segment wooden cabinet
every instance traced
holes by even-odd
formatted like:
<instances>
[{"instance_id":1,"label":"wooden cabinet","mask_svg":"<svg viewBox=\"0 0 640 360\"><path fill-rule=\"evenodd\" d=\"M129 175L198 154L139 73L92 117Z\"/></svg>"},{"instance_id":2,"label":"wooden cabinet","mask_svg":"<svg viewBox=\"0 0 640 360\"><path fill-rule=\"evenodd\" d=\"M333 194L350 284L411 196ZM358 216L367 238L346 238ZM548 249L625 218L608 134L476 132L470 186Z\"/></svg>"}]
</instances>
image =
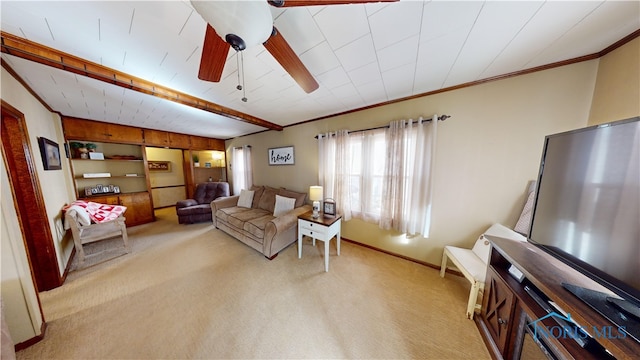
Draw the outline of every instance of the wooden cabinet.
<instances>
[{"instance_id":1,"label":"wooden cabinet","mask_svg":"<svg viewBox=\"0 0 640 360\"><path fill-rule=\"evenodd\" d=\"M629 336L619 336L615 334L616 326L563 288L562 283L577 283L583 286L599 288L599 285L576 270L545 253L528 242L522 242L487 236L492 244L489 266L487 270L483 303L480 317L476 317L477 325L493 359L542 359L546 358L569 359L631 359L640 354L640 344ZM576 335L579 328L591 333L591 337ZM524 275L521 280L512 275L512 267Z\"/></svg>"},{"instance_id":2,"label":"wooden cabinet","mask_svg":"<svg viewBox=\"0 0 640 360\"><path fill-rule=\"evenodd\" d=\"M200 150L205 150L209 149L209 139L204 137L196 136L190 136L190 143L191 149Z\"/></svg>"},{"instance_id":3,"label":"wooden cabinet","mask_svg":"<svg viewBox=\"0 0 640 360\"><path fill-rule=\"evenodd\" d=\"M170 132L169 135L169 145L171 148L184 149L189 149L190 147L190 139L189 135ZM218 139L213 139L216 140Z\"/></svg>"},{"instance_id":4,"label":"wooden cabinet","mask_svg":"<svg viewBox=\"0 0 640 360\"><path fill-rule=\"evenodd\" d=\"M121 194L115 195L97 196L89 198L86 200L105 204L126 206L127 208L125 213L126 223L127 226L133 226L155 221L150 193L148 192L140 192L138 193Z\"/></svg>"},{"instance_id":5,"label":"wooden cabinet","mask_svg":"<svg viewBox=\"0 0 640 360\"><path fill-rule=\"evenodd\" d=\"M170 145L169 138L169 133L165 131L154 130L148 129L143 129L144 137L144 144L154 146L166 147Z\"/></svg>"},{"instance_id":6,"label":"wooden cabinet","mask_svg":"<svg viewBox=\"0 0 640 360\"><path fill-rule=\"evenodd\" d=\"M66 139L81 139L85 141L98 141L124 143L139 144L143 144L143 134L142 129L135 127L108 123L68 117L62 117L62 123Z\"/></svg>"},{"instance_id":7,"label":"wooden cabinet","mask_svg":"<svg viewBox=\"0 0 640 360\"><path fill-rule=\"evenodd\" d=\"M77 198L107 204L127 206L126 221L128 226L154 221L153 208L149 188L148 172L143 147L139 145L110 143L106 142L93 142L96 146L95 152L101 153L104 159L85 159L71 158L71 166ZM73 141L85 142L85 139L73 139Z\"/></svg>"},{"instance_id":8,"label":"wooden cabinet","mask_svg":"<svg viewBox=\"0 0 640 360\"><path fill-rule=\"evenodd\" d=\"M516 301L513 293L502 279L489 267L486 278L485 292L482 310L482 317L500 353L505 355L507 348L507 343L509 339L514 308Z\"/></svg>"}]
</instances>

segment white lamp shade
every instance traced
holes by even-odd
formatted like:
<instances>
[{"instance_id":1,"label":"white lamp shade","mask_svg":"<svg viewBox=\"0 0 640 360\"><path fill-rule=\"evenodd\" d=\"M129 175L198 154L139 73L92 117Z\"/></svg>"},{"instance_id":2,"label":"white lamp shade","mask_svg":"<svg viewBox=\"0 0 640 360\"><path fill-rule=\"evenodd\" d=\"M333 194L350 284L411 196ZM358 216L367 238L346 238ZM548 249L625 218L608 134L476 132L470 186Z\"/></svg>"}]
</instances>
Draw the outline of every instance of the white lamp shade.
<instances>
[{"instance_id":1,"label":"white lamp shade","mask_svg":"<svg viewBox=\"0 0 640 360\"><path fill-rule=\"evenodd\" d=\"M320 186L310 186L309 195L310 200L313 201L321 201L323 198L323 188Z\"/></svg>"},{"instance_id":2,"label":"white lamp shade","mask_svg":"<svg viewBox=\"0 0 640 360\"><path fill-rule=\"evenodd\" d=\"M270 37L273 27L273 19L267 1L204 1L192 0L191 4L204 20L212 26L220 37L224 40L227 34L234 34L242 38L245 43L247 48L263 43Z\"/></svg>"}]
</instances>

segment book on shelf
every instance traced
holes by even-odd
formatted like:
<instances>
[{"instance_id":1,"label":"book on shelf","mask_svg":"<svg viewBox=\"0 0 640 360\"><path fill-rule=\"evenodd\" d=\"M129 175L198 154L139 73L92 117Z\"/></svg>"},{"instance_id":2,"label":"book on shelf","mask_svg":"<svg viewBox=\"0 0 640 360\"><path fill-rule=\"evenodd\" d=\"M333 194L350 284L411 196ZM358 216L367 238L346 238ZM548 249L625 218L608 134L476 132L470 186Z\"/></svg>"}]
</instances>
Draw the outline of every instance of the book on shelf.
<instances>
[{"instance_id":1,"label":"book on shelf","mask_svg":"<svg viewBox=\"0 0 640 360\"><path fill-rule=\"evenodd\" d=\"M86 178L98 178L107 177L111 177L111 174L109 173L83 173L83 177Z\"/></svg>"}]
</instances>

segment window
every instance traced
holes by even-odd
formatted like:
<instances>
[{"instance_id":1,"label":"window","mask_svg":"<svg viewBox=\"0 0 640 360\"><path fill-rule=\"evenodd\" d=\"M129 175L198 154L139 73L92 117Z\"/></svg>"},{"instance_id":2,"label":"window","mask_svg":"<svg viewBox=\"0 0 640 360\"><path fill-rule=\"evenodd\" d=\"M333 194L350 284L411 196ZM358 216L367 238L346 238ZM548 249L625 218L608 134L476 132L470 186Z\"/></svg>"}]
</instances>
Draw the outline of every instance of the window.
<instances>
[{"instance_id":1,"label":"window","mask_svg":"<svg viewBox=\"0 0 640 360\"><path fill-rule=\"evenodd\" d=\"M232 151L232 162L231 164L233 180L233 195L239 195L242 189L248 189L253 185L252 174L251 146L244 146L242 147L235 147Z\"/></svg>"},{"instance_id":2,"label":"window","mask_svg":"<svg viewBox=\"0 0 640 360\"><path fill-rule=\"evenodd\" d=\"M429 122L421 119L416 122L403 120L393 122L389 128L349 133L345 130L318 136L319 152L319 179L327 197L333 198L336 202L338 210L347 222L352 217L379 224L382 229L393 229L410 234L420 234L427 238L430 228L431 206L431 183L437 123L436 116L433 121Z\"/></svg>"}]
</instances>

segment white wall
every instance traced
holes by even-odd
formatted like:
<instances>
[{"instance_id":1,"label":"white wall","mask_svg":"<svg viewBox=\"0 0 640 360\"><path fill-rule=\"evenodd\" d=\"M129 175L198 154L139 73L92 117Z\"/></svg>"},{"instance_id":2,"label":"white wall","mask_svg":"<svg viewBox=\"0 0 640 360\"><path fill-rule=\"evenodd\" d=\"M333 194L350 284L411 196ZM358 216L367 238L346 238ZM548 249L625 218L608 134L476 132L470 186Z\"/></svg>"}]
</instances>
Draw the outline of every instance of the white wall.
<instances>
[{"instance_id":1,"label":"white wall","mask_svg":"<svg viewBox=\"0 0 640 360\"><path fill-rule=\"evenodd\" d=\"M3 100L24 114L29 136L30 149L45 204L48 221L53 238L61 276L63 274L73 249L73 243L70 237L65 237L61 214L62 207L75 199L69 161L65 156L63 133L59 116L50 112L41 104L16 80L2 67L1 95ZM35 286L32 280L21 230L16 217L11 190L8 181L2 181L2 232L0 233L2 245L2 295L5 300L5 310L13 341L19 343L41 334L41 327L44 320L38 302ZM44 137L59 144L63 170L44 170L37 137ZM3 164L3 180L6 171Z\"/></svg>"},{"instance_id":2,"label":"white wall","mask_svg":"<svg viewBox=\"0 0 640 360\"><path fill-rule=\"evenodd\" d=\"M255 184L282 187L308 192L309 186L317 183L317 145L313 137L318 133L340 129L354 130L387 124L392 120L437 114L446 114L453 117L439 124L436 161L432 231L430 238L409 237L390 231L382 231L375 225L356 220L343 223L343 237L434 265L439 264L443 246L451 244L469 248L479 234L496 221L513 228L524 203L528 182L536 178L544 135L586 126L597 72L598 61L594 60L429 96L345 115L285 128L282 132L270 131L226 141L229 159L232 146L252 145ZM267 162L267 148L294 145L295 166L269 166Z\"/></svg>"},{"instance_id":3,"label":"white wall","mask_svg":"<svg viewBox=\"0 0 640 360\"><path fill-rule=\"evenodd\" d=\"M41 327L44 321L43 315L40 310L36 288L32 280L29 264L23 239L20 229L14 225L19 223L14 205L4 160L0 162L1 192L0 257L1 291L5 318L14 344L26 341L40 334Z\"/></svg>"},{"instance_id":4,"label":"white wall","mask_svg":"<svg viewBox=\"0 0 640 360\"><path fill-rule=\"evenodd\" d=\"M50 227L53 238L59 265L59 273L63 274L73 249L73 240L69 237L64 237L65 233L62 222L62 215L61 210L64 205L75 200L75 196L69 160L65 157L63 132L60 117L56 114L50 112L38 101L16 80L2 67L2 76L1 89L2 99L24 114L29 136L31 154L36 168L36 172L40 183ZM38 142L38 137L44 137L59 144L62 166L62 170L49 170L45 171L40 153Z\"/></svg>"}]
</instances>

